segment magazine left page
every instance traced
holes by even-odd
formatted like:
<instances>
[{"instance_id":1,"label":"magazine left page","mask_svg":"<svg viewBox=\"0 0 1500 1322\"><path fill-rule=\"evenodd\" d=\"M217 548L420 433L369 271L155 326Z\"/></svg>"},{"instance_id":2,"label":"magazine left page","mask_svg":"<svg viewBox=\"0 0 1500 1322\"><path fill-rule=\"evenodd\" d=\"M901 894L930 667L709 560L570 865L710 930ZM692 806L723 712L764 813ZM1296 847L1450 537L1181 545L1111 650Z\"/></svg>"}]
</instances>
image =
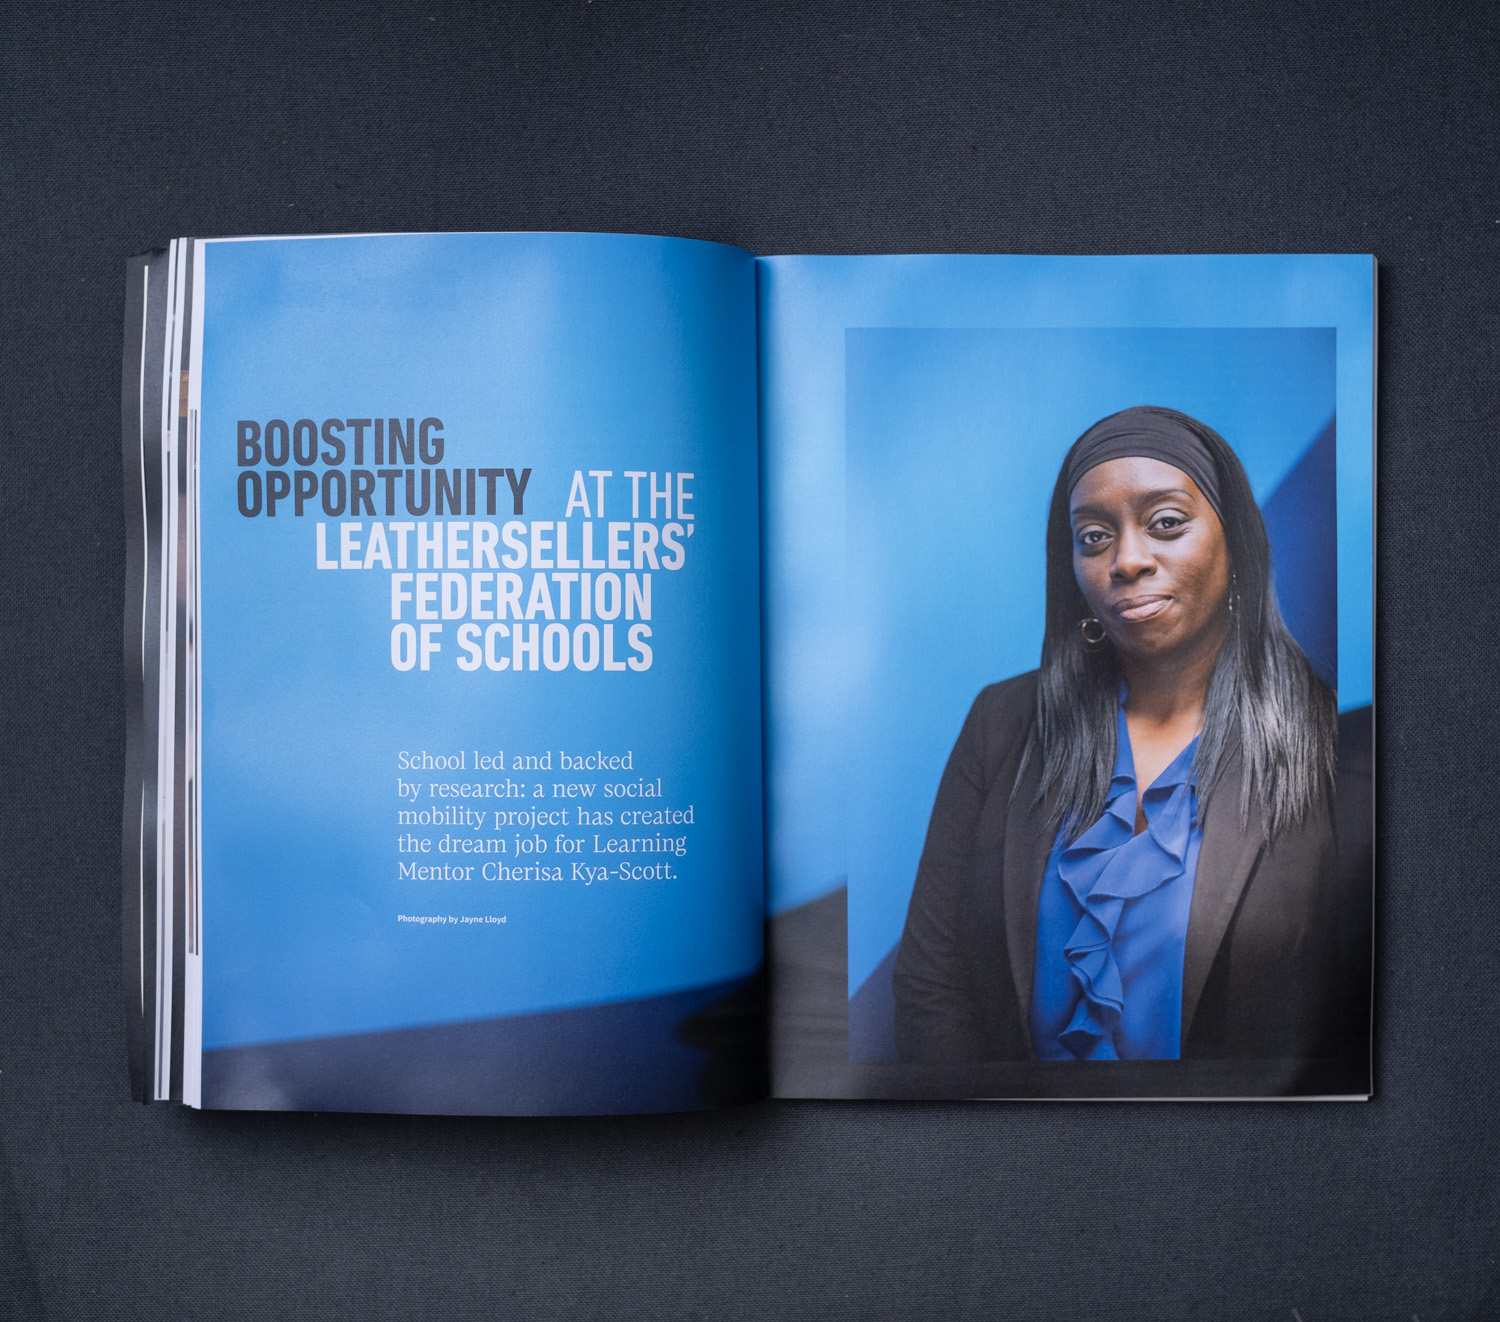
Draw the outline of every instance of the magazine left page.
<instances>
[{"instance_id":1,"label":"magazine left page","mask_svg":"<svg viewBox=\"0 0 1500 1322\"><path fill-rule=\"evenodd\" d=\"M211 1108L543 1115L692 1109L764 1096L755 291L752 258L729 246L640 236L474 233L180 241L130 263L122 393L128 522L126 651L129 716L124 844L126 1010L136 1095Z\"/></svg>"}]
</instances>

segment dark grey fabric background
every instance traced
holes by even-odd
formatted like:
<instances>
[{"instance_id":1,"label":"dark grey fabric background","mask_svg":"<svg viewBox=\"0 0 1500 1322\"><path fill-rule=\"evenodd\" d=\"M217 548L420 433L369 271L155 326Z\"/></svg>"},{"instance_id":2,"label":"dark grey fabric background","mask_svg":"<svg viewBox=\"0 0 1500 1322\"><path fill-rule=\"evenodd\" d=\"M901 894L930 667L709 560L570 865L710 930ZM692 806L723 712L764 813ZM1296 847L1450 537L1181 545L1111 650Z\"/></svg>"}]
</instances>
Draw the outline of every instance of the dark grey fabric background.
<instances>
[{"instance_id":1,"label":"dark grey fabric background","mask_svg":"<svg viewBox=\"0 0 1500 1322\"><path fill-rule=\"evenodd\" d=\"M0 892L0 1312L54 1318L762 1317L1448 1319L1500 1316L1500 1147L1495 654L1500 645L1494 483L1500 464L1499 12L1493 6L957 3L729 6L572 0L552 5L165 4L128 11L12 0L0 19L3 362L3 888ZM1367 1105L773 1105L701 1117L547 1122L197 1114L128 1100L120 1009L118 842L122 751L119 376L124 257L177 234L565 227L648 231L733 242L762 253L1372 251L1380 258L1380 971L1377 1100Z\"/></svg>"}]
</instances>

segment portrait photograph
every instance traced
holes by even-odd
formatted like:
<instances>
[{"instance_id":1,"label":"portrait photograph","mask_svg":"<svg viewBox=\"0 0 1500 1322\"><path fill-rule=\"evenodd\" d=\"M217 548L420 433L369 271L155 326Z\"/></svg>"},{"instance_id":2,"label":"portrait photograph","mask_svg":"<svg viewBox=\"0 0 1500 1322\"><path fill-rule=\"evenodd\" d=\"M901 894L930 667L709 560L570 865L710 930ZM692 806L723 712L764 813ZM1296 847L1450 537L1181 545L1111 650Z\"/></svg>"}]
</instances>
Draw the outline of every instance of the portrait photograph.
<instances>
[{"instance_id":1,"label":"portrait photograph","mask_svg":"<svg viewBox=\"0 0 1500 1322\"><path fill-rule=\"evenodd\" d=\"M1373 901L1371 446L1339 434L1339 338L1334 326L1147 327L848 329L845 338L846 731L843 795L847 880L849 1057L896 1094L1088 1097L1368 1095Z\"/></svg>"}]
</instances>

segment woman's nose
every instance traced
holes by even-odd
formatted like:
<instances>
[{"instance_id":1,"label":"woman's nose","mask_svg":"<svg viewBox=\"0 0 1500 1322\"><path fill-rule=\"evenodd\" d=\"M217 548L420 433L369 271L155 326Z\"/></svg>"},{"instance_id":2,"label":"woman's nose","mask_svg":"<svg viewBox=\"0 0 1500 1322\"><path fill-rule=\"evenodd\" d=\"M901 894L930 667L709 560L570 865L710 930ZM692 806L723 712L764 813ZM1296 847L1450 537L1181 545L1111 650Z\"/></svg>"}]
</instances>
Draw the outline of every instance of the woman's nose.
<instances>
[{"instance_id":1,"label":"woman's nose","mask_svg":"<svg viewBox=\"0 0 1500 1322\"><path fill-rule=\"evenodd\" d=\"M1125 530L1118 536L1112 568L1112 576L1122 579L1132 579L1154 570L1154 559L1145 538L1137 531Z\"/></svg>"}]
</instances>

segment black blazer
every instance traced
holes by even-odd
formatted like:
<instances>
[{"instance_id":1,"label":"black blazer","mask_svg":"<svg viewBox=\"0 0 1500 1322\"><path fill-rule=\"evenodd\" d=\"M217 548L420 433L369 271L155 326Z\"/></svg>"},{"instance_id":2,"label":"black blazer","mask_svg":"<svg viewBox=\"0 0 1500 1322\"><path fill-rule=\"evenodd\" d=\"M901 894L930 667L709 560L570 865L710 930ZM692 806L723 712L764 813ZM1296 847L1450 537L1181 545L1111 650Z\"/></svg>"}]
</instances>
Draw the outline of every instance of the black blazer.
<instances>
[{"instance_id":1,"label":"black blazer","mask_svg":"<svg viewBox=\"0 0 1500 1322\"><path fill-rule=\"evenodd\" d=\"M1035 804L1041 769L1035 756L1021 772L1021 754L1035 721L1036 671L985 688L975 700L941 777L894 972L897 1042L903 1060L939 1063L1033 1059L1028 1020L1034 969L1039 891L1054 836L1045 829L1046 805ZM1337 857L1331 803L1322 803L1309 819L1264 847L1258 810L1242 829L1239 815L1240 770L1237 758L1199 807L1204 830L1185 940L1181 1037L1183 1057L1308 1059L1333 1054L1340 1027Z\"/></svg>"}]
</instances>

